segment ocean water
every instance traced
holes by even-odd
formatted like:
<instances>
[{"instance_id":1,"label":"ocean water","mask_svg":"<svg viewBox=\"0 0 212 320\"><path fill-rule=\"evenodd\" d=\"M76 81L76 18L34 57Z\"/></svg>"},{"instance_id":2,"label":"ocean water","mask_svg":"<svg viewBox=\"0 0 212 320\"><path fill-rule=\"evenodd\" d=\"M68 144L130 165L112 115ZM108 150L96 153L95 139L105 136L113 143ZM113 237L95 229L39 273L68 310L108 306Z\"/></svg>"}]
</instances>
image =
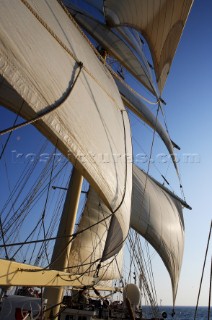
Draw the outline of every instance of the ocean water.
<instances>
[{"instance_id":1,"label":"ocean water","mask_svg":"<svg viewBox=\"0 0 212 320\"><path fill-rule=\"evenodd\" d=\"M161 305L160 310L161 314L164 310L167 314L167 316L166 320L194 320L195 308L196 307L190 306L179 306L175 307L175 314L173 318L171 315L172 311L172 307L168 306L164 306L163 308ZM196 316L196 320L208 320L208 307L198 307ZM147 308L149 307L143 307L143 316L150 316L150 310ZM210 316L209 320L212 320L212 307L210 310Z\"/></svg>"}]
</instances>

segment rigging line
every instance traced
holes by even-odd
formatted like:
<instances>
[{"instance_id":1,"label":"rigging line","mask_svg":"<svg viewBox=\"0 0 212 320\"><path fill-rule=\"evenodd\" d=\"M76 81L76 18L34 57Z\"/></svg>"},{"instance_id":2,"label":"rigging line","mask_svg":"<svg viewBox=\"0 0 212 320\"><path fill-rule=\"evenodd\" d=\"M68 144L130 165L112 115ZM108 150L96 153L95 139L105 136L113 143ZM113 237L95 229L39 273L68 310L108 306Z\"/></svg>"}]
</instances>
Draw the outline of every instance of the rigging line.
<instances>
[{"instance_id":1,"label":"rigging line","mask_svg":"<svg viewBox=\"0 0 212 320\"><path fill-rule=\"evenodd\" d=\"M167 176L167 171L169 170L166 170L166 173L163 175L161 171L159 169L155 164L154 162L156 161L151 161L151 160L147 153L144 149L140 144L136 138L134 136L133 139L137 145L144 153L144 154L148 159L149 160L156 170L160 175L164 182L165 180L166 182L169 186L170 190L174 193L174 190L170 183L171 182L167 183L165 176ZM171 162L169 160L168 169L169 167ZM136 164L135 160L134 163Z\"/></svg>"},{"instance_id":2,"label":"rigging line","mask_svg":"<svg viewBox=\"0 0 212 320\"><path fill-rule=\"evenodd\" d=\"M16 194L18 189L20 189L22 190L24 186L25 186L35 167L38 162L38 157L34 162L33 160L33 167L29 161L28 164L27 164L19 175L19 177L13 188L12 192L10 192L10 194L2 209L2 211L1 215L10 203L12 202L12 206L14 206L16 201L19 197L21 191L19 192L18 193L15 199L15 200L12 201L12 199L15 195ZM45 150L47 142L47 139L46 139L39 151L39 155L40 154ZM7 217L8 219L8 215L6 215ZM11 209L8 210L11 211Z\"/></svg>"},{"instance_id":3,"label":"rigging line","mask_svg":"<svg viewBox=\"0 0 212 320\"><path fill-rule=\"evenodd\" d=\"M41 220L39 220L35 229L33 229L33 230L29 236L28 235L27 240L29 239L32 234L33 234L40 223L41 221L42 223L42 215L40 219ZM33 254L33 253L35 249L35 247L34 247L30 261L31 261ZM43 189L42 193L43 192L44 192L47 186ZM16 252L15 254L21 249L20 247ZM47 166L48 168L48 164L47 162ZM42 177L41 180L42 182Z\"/></svg>"},{"instance_id":4,"label":"rigging line","mask_svg":"<svg viewBox=\"0 0 212 320\"><path fill-rule=\"evenodd\" d=\"M179 171L179 165L178 167L176 162L175 161L177 168L177 174L179 181L179 182L182 196L185 202L186 200L185 194L183 189L182 178ZM166 129L168 135L170 140L172 141L170 136L167 123L165 113L162 105L159 103L160 108L162 115L163 116Z\"/></svg>"},{"instance_id":5,"label":"rigging line","mask_svg":"<svg viewBox=\"0 0 212 320\"><path fill-rule=\"evenodd\" d=\"M35 243L32 252L31 250L31 255L30 259L28 259L30 265L32 261L32 260L35 255L36 245L36 243ZM41 232L42 226L42 216L40 219L41 224L38 232L37 238L38 238ZM29 248L28 246L27 252L28 254ZM49 263L48 257L47 259L48 263ZM27 254L26 255L27 257Z\"/></svg>"},{"instance_id":6,"label":"rigging line","mask_svg":"<svg viewBox=\"0 0 212 320\"><path fill-rule=\"evenodd\" d=\"M36 196L34 200L39 199L41 197L47 186L47 184ZM68 163L68 160L61 169L54 175L53 180L56 179L56 178L59 174L64 168ZM12 220L12 225L18 218L17 216L15 220ZM25 206L24 209L23 208L21 213L23 213L23 212L26 208ZM35 204L34 203L30 210L32 210L32 209ZM8 228L10 228L9 226Z\"/></svg>"},{"instance_id":7,"label":"rigging line","mask_svg":"<svg viewBox=\"0 0 212 320\"><path fill-rule=\"evenodd\" d=\"M131 81L133 81L138 85L139 85L143 84L145 86L141 89L143 89L144 92L145 90L145 94L149 94L147 95L153 94L154 98L157 98L157 101L161 100L161 97L159 97L155 89L154 84L152 79L149 80L150 84L150 85L155 93L155 94L150 91L144 84L144 83L140 83L142 82L140 81L136 78L128 71L128 74L127 74L130 79L131 77ZM154 106L158 104L155 102L150 101L147 97L146 99L143 95L137 93L138 96L139 94L141 98L152 106ZM126 67L122 66L120 62L119 62L122 67L127 71ZM146 77L148 78L148 76Z\"/></svg>"},{"instance_id":8,"label":"rigging line","mask_svg":"<svg viewBox=\"0 0 212 320\"><path fill-rule=\"evenodd\" d=\"M50 188L52 177L55 161L55 157L53 157L52 166L49 179L49 183L47 191L47 194L44 206L44 208L42 216L42 223L44 238L46 238L46 233L44 221L45 217L46 210L47 204L49 198L49 194ZM49 261L47 251L46 242L44 242L44 248L47 261L49 264ZM56 153L57 146L58 142L58 137L54 148L54 152Z\"/></svg>"},{"instance_id":9,"label":"rigging line","mask_svg":"<svg viewBox=\"0 0 212 320\"><path fill-rule=\"evenodd\" d=\"M8 221L7 226L7 233L11 228L15 229L14 232L12 229L12 236L16 230L17 232L18 226L19 226L22 224L25 218L32 208L30 209L31 204L32 206L33 200L38 191L40 183L40 181L39 181L32 191L25 197L30 199L28 200L23 202L19 208L16 212L17 213L15 219L12 216L11 219ZM18 225L16 224L15 226L15 223L18 219ZM20 208L20 213L18 213L18 212ZM21 206L23 207L21 210ZM8 239L10 237L9 235ZM12 220L11 222L9 221ZM46 167L48 167L47 165Z\"/></svg>"},{"instance_id":10,"label":"rigging line","mask_svg":"<svg viewBox=\"0 0 212 320\"><path fill-rule=\"evenodd\" d=\"M4 145L2 148L2 151L0 156L0 160L1 160L6 148L12 134L12 131L11 131L8 136ZM13 124L13 126L14 126L19 116L18 113L16 117L16 118Z\"/></svg>"},{"instance_id":11,"label":"rigging line","mask_svg":"<svg viewBox=\"0 0 212 320\"><path fill-rule=\"evenodd\" d=\"M36 243L47 241L52 241L58 239L67 238L65 237L70 237L70 235L65 235L67 236L52 237L44 239L28 241L12 243L13 244L6 244L6 247L14 246L25 245ZM112 216L113 213L110 214L110 215L100 220L96 223L84 229L74 233L71 235L73 238L77 236L79 234L89 229L98 224L103 222L107 219ZM4 245L0 245L0 248L4 247L2 246Z\"/></svg>"},{"instance_id":12,"label":"rigging line","mask_svg":"<svg viewBox=\"0 0 212 320\"><path fill-rule=\"evenodd\" d=\"M149 288L149 282L151 283L150 279L148 280L146 276L146 271L148 270L147 265L145 270L143 260L145 261L145 259L143 259L142 255L138 255L136 251L136 253L134 257L141 273L142 273L143 277L143 283L145 291L151 306L153 306L152 307L157 305L154 295L152 297L152 294ZM133 239L129 238L130 242L132 242L132 240ZM146 265L146 262L145 263Z\"/></svg>"},{"instance_id":13,"label":"rigging line","mask_svg":"<svg viewBox=\"0 0 212 320\"><path fill-rule=\"evenodd\" d=\"M77 23L63 3L59 0L57 0L58 2L66 13L75 26L93 50L97 56L101 61L107 68L113 76L114 76L122 82L130 91L134 93L138 96L143 100L150 104L155 105L157 105L160 100L159 98L156 102L153 102L149 100L137 92L126 83L105 61L104 59L95 47L82 30ZM25 0L20 0L23 1L25 2ZM94 77L95 81L98 81L95 79ZM87 71L88 73L88 70Z\"/></svg>"},{"instance_id":14,"label":"rigging line","mask_svg":"<svg viewBox=\"0 0 212 320\"><path fill-rule=\"evenodd\" d=\"M4 158L4 160L5 172L7 181L8 189L11 194L11 187L8 171L8 167L6 162ZM11 207L11 211L12 211L14 215L15 212L14 203L12 203ZM0 216L0 218L1 216L2 218L4 207L2 211L1 209Z\"/></svg>"},{"instance_id":15,"label":"rigging line","mask_svg":"<svg viewBox=\"0 0 212 320\"><path fill-rule=\"evenodd\" d=\"M21 246L17 249L15 253L13 254L12 258L13 260L15 256L27 241L35 231L40 223L41 222L41 218L37 223L33 230L31 232L28 237L27 237L25 242L21 243Z\"/></svg>"},{"instance_id":16,"label":"rigging line","mask_svg":"<svg viewBox=\"0 0 212 320\"><path fill-rule=\"evenodd\" d=\"M152 291L154 296L155 296L155 301L157 301L157 293L155 288L154 273L153 275L152 261L150 257L150 254L149 245L147 241L145 241L146 245L146 250L149 264L150 268L150 276L152 280L150 280L151 286Z\"/></svg>"},{"instance_id":17,"label":"rigging line","mask_svg":"<svg viewBox=\"0 0 212 320\"><path fill-rule=\"evenodd\" d=\"M5 241L3 228L2 224L2 220L0 216L0 227L2 236L3 246L3 247L5 251L5 255L6 259L9 259L8 253Z\"/></svg>"},{"instance_id":18,"label":"rigging line","mask_svg":"<svg viewBox=\"0 0 212 320\"><path fill-rule=\"evenodd\" d=\"M150 149L150 154L148 164L147 170L147 174L145 178L144 191L142 197L142 206L144 201L144 196L146 189L147 185L148 177L149 172L151 163L150 159L152 158L153 148L154 143L155 139L156 128L157 124L159 111L159 107L160 103L158 103L158 106L156 115L156 119L154 128L152 141Z\"/></svg>"},{"instance_id":19,"label":"rigging line","mask_svg":"<svg viewBox=\"0 0 212 320\"><path fill-rule=\"evenodd\" d=\"M78 73L71 86L66 91L58 103L59 104L54 105L49 109L45 111L42 111L36 116L30 120L26 120L26 121L20 124L8 128L4 130L0 131L0 135L3 135L7 133L13 132L13 131L26 126L35 122L41 119L45 116L51 113L59 108L64 103L71 93L79 77L83 67L83 63L82 62L78 62L79 69ZM20 0L22 1L24 0Z\"/></svg>"},{"instance_id":20,"label":"rigging line","mask_svg":"<svg viewBox=\"0 0 212 320\"><path fill-rule=\"evenodd\" d=\"M147 279L147 276L148 276L150 287L152 291L152 296L151 294L152 300L153 302L155 307L154 308L157 306L157 294L156 294L154 278L153 275L151 278L151 274L149 272L149 266L148 266L143 254L142 252L143 257L142 256L140 257L143 262L142 261L143 266L143 270L144 268L145 270L144 265L146 266L147 275L146 277L146 274L144 274L145 280ZM138 236L138 249L139 251L143 252L140 239ZM152 268L151 264L151 260L150 263L150 269ZM148 261L149 261L150 258L147 257ZM146 256L147 254L147 249L146 251ZM149 286L148 287L149 289Z\"/></svg>"},{"instance_id":21,"label":"rigging line","mask_svg":"<svg viewBox=\"0 0 212 320\"><path fill-rule=\"evenodd\" d=\"M134 257L133 255L131 256L131 252L134 253L135 251L136 242L134 239L134 242L131 240L132 242L130 246L131 250L130 251L129 249L131 258L130 262L129 271L130 269L128 277L128 282L129 280L129 279L131 276L131 269ZM131 239L132 239L131 234L132 232L130 231L129 235L130 239Z\"/></svg>"},{"instance_id":22,"label":"rigging line","mask_svg":"<svg viewBox=\"0 0 212 320\"><path fill-rule=\"evenodd\" d=\"M164 175L162 173L157 166L156 167L155 161L153 161L151 162L154 167L160 175L162 177L163 181L165 181L172 191L174 192L174 190L172 186L170 184L166 179L168 172L169 166L170 168L171 161L169 161L168 166ZM129 108L127 111L129 113L130 113L133 118L140 124L141 124L147 129L151 132L153 131L153 127L152 129L144 123L143 123L141 119L136 116ZM151 161L147 153L136 138L134 136L133 139L137 145L144 153L149 159ZM159 137L156 131L156 136Z\"/></svg>"},{"instance_id":23,"label":"rigging line","mask_svg":"<svg viewBox=\"0 0 212 320\"><path fill-rule=\"evenodd\" d=\"M5 210L8 205L12 202L12 206L14 206L16 201L17 201L28 180L36 166L37 162L38 164L38 159L35 159L37 160L33 162L33 164L32 166L29 162L28 168L27 170L27 165L24 169L20 175L20 176L7 200L2 210L3 211ZM5 221L9 216L10 208L7 215L6 213L6 216ZM44 148L45 148L44 144L40 150L41 153ZM11 199L16 195L14 194L16 194L17 194L14 200ZM20 204L19 209L21 206ZM23 205L23 200L22 203Z\"/></svg>"},{"instance_id":24,"label":"rigging line","mask_svg":"<svg viewBox=\"0 0 212 320\"><path fill-rule=\"evenodd\" d=\"M116 266L118 270L118 272L120 276L120 280L123 287L124 287L124 283L122 278L122 274L119 267L117 260L117 256L116 254L115 260Z\"/></svg>"},{"instance_id":25,"label":"rigging line","mask_svg":"<svg viewBox=\"0 0 212 320\"><path fill-rule=\"evenodd\" d=\"M152 281L154 285L154 278L152 272L152 266L151 259L149 251L149 247L147 241L145 241L145 244L146 250L145 250L147 258L147 263L145 260L145 265L147 266L148 264L148 273L147 271L148 276L151 286L152 293L154 294L154 286L152 286ZM156 297L156 294L155 295Z\"/></svg>"},{"instance_id":26,"label":"rigging line","mask_svg":"<svg viewBox=\"0 0 212 320\"><path fill-rule=\"evenodd\" d=\"M142 119L138 116L130 109L127 107L126 106L127 112L127 113L131 115L134 119L135 120L137 121L139 125L141 125L150 132L152 133L153 129L153 128L148 125L145 121L145 120ZM156 135L159 139L160 138L158 133L156 131Z\"/></svg>"},{"instance_id":27,"label":"rigging line","mask_svg":"<svg viewBox=\"0 0 212 320\"><path fill-rule=\"evenodd\" d=\"M160 103L160 109L163 117L166 130L170 140L171 140L170 135L168 128L166 117L164 110L162 105Z\"/></svg>"},{"instance_id":28,"label":"rigging line","mask_svg":"<svg viewBox=\"0 0 212 320\"><path fill-rule=\"evenodd\" d=\"M197 300L195 311L194 318L194 320L196 319L197 312L199 301L199 300L201 289L203 278L204 272L207 256L209 245L211 235L212 227L212 221L211 219L210 229L208 237L207 245L205 255L202 271L202 273L200 283L198 295Z\"/></svg>"},{"instance_id":29,"label":"rigging line","mask_svg":"<svg viewBox=\"0 0 212 320\"><path fill-rule=\"evenodd\" d=\"M208 320L210 320L210 310L211 296L212 281L212 256L211 259L211 265L210 278L209 293L208 308Z\"/></svg>"},{"instance_id":30,"label":"rigging line","mask_svg":"<svg viewBox=\"0 0 212 320\"><path fill-rule=\"evenodd\" d=\"M36 240L32 240L30 241L18 242L4 245L7 247L20 246L21 244L21 246L30 244L43 242L46 241L52 241L58 239L64 238L66 237L70 237L69 235L67 236L53 237L44 239ZM0 244L0 248L2 248L5 246L1 245ZM41 220L40 218L39 223Z\"/></svg>"},{"instance_id":31,"label":"rigging line","mask_svg":"<svg viewBox=\"0 0 212 320\"><path fill-rule=\"evenodd\" d=\"M33 192L33 194L37 192L38 191L40 182L40 180L37 186L37 187L32 190L31 195ZM32 199L31 198L28 202L27 207L31 207L30 206L32 202ZM21 222L19 222L19 226L22 222L23 224L23 221L28 213L24 214L24 217L23 217ZM27 239L28 240L35 231L37 229L35 228L31 233ZM48 168L48 162L46 165L46 168ZM39 224L41 220L39 220L38 223ZM19 251L17 250L15 254ZM26 210L21 211L23 212ZM17 225L16 228L17 230ZM21 249L20 247L19 250ZM27 209L26 207L25 209ZM42 181L42 178L41 179ZM37 191L36 190L37 188Z\"/></svg>"},{"instance_id":32,"label":"rigging line","mask_svg":"<svg viewBox=\"0 0 212 320\"><path fill-rule=\"evenodd\" d=\"M52 216L51 221L48 228L47 234L45 238L48 236L49 237L51 237L54 233L55 226L59 224L58 223L59 217L58 212L61 212L61 207L62 209L63 202L65 195L60 193L60 197L58 197L57 202L57 204L55 204L55 208L53 213ZM44 243L40 246L40 248L36 258L35 263L36 264L40 263L42 266L40 258L43 260L44 259L43 255L43 251ZM49 241L45 242L45 245L47 248L49 245Z\"/></svg>"},{"instance_id":33,"label":"rigging line","mask_svg":"<svg viewBox=\"0 0 212 320\"><path fill-rule=\"evenodd\" d=\"M134 275L136 270L137 272L137 268L139 269L137 264L136 263L136 258L135 243L131 243L128 247L128 251L130 252L131 258L131 262L129 268L128 282L131 282L132 273L131 275L132 269L132 264L134 267ZM131 253L131 252L133 252L132 256Z\"/></svg>"},{"instance_id":34,"label":"rigging line","mask_svg":"<svg viewBox=\"0 0 212 320\"><path fill-rule=\"evenodd\" d=\"M12 130L9 134L3 147L2 150L0 157L0 161L2 157L7 146L7 144L8 144L12 134ZM19 116L24 103L24 101L22 101L20 108L13 123L13 127L15 125L17 121Z\"/></svg>"}]
</instances>

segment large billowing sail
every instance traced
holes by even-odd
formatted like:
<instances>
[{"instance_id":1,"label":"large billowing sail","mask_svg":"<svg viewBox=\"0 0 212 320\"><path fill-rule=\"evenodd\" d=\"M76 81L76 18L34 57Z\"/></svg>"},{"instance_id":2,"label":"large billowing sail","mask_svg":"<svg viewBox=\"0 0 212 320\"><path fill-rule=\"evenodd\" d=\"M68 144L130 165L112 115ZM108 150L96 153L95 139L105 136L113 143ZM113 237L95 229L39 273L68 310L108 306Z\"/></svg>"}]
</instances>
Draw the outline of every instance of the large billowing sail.
<instances>
[{"instance_id":1,"label":"large billowing sail","mask_svg":"<svg viewBox=\"0 0 212 320\"><path fill-rule=\"evenodd\" d=\"M179 41L193 1L194 0L124 0L120 1L114 0L104 0L104 10L108 24L113 27L118 26L125 25L133 27L141 32L141 33L146 39L152 54L158 84L160 91L162 91Z\"/></svg>"},{"instance_id":2,"label":"large billowing sail","mask_svg":"<svg viewBox=\"0 0 212 320\"><path fill-rule=\"evenodd\" d=\"M57 146L91 184L107 205L114 212L118 209L128 214L131 204L132 164L127 162L126 155L132 153L129 120L113 78L96 56L81 32L56 0L24 1L5 1L1 1L0 20L0 71L1 77L0 102L26 119L32 119L39 115L43 115L38 121L34 122L35 126Z\"/></svg>"},{"instance_id":3,"label":"large billowing sail","mask_svg":"<svg viewBox=\"0 0 212 320\"><path fill-rule=\"evenodd\" d=\"M128 232L130 213L127 217L122 215L119 210L114 215L116 216L118 223L115 234L111 235L110 230L111 223L114 217L107 207L103 203L94 190L90 188L87 201L81 217L77 232L79 233L73 241L68 264L70 273L74 274L90 276L98 275L99 279L106 280L119 279L122 262L122 250L120 250ZM111 258L107 260L107 256L111 256ZM98 269L99 263L101 268Z\"/></svg>"},{"instance_id":4,"label":"large billowing sail","mask_svg":"<svg viewBox=\"0 0 212 320\"><path fill-rule=\"evenodd\" d=\"M159 254L168 270L172 281L173 301L175 301L177 291L178 283L182 260L184 245L184 222L182 212L182 204L174 198L153 181L150 177L137 167L134 164L133 169L133 185L132 200L131 223L131 227L144 237L156 250Z\"/></svg>"}]
</instances>

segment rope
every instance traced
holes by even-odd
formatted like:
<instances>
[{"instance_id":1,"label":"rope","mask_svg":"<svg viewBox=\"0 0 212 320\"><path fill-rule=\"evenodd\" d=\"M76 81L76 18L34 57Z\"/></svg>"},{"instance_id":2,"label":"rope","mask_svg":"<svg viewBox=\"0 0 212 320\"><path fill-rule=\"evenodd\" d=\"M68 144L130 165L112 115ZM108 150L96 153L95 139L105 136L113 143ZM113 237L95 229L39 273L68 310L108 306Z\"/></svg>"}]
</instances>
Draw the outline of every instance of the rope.
<instances>
[{"instance_id":1,"label":"rope","mask_svg":"<svg viewBox=\"0 0 212 320\"><path fill-rule=\"evenodd\" d=\"M148 178L148 176L150 168L151 160L153 151L154 141L155 141L156 129L158 118L159 110L160 106L159 105L161 104L158 104L157 112L156 115L156 119L154 128L152 141L150 150L150 154L148 162L147 173L145 177L145 181L143 194L142 199L142 204L143 206L145 192L146 190Z\"/></svg>"},{"instance_id":2,"label":"rope","mask_svg":"<svg viewBox=\"0 0 212 320\"><path fill-rule=\"evenodd\" d=\"M46 237L45 223L44 221L46 213L46 209L49 198L49 195L51 183L52 179L53 171L55 163L55 158L53 158L51 171L50 173L49 182L48 186L47 193L46 197L43 211L42 215L42 219L43 235L45 239ZM43 244L46 257L48 263L49 263L49 259L48 258L46 242L43 243ZM54 148L54 152L56 153L57 148L56 148L57 146L57 142ZM58 143L58 140L57 141Z\"/></svg>"},{"instance_id":3,"label":"rope","mask_svg":"<svg viewBox=\"0 0 212 320\"><path fill-rule=\"evenodd\" d=\"M3 247L5 251L5 255L6 259L9 259L8 255L7 248L5 241L3 228L2 224L2 220L0 216L0 226L2 237L3 244L2 247Z\"/></svg>"},{"instance_id":4,"label":"rope","mask_svg":"<svg viewBox=\"0 0 212 320\"><path fill-rule=\"evenodd\" d=\"M64 95L64 97L62 97L59 103L51 108L45 111L43 111L31 120L28 120L22 123L6 129L0 132L0 135L4 135L5 134L13 131L20 128L25 127L25 126L33 123L41 119L45 116L49 114L59 108L62 104L68 98L74 87L77 81L82 70L83 66L82 62L78 62L79 70L79 71L72 85L68 89ZM24 0L20 0L22 1Z\"/></svg>"},{"instance_id":5,"label":"rope","mask_svg":"<svg viewBox=\"0 0 212 320\"><path fill-rule=\"evenodd\" d=\"M2 149L2 150L0 157L0 161L4 153L7 146L7 144L8 144L12 134L12 131L11 131L7 138L7 139ZM18 117L19 117L20 111L23 105L23 102L22 104L19 111L18 110L18 114L17 114L13 124L13 127L17 121Z\"/></svg>"},{"instance_id":6,"label":"rope","mask_svg":"<svg viewBox=\"0 0 212 320\"><path fill-rule=\"evenodd\" d=\"M199 300L201 289L203 278L204 272L206 261L209 245L210 239L212 228L212 219L211 221L210 230L209 232L207 244L205 255L205 259L204 260L202 272L200 283L198 295L197 300L195 311L194 318L194 320L196 319L197 312Z\"/></svg>"},{"instance_id":7,"label":"rope","mask_svg":"<svg viewBox=\"0 0 212 320\"><path fill-rule=\"evenodd\" d=\"M176 161L174 161L175 166L179 182L180 186L181 194L185 202L186 202L186 199L182 184L182 180L179 170L179 165L178 167ZM165 126L168 136L171 142L171 140L169 132L167 123L166 118L162 105L159 103L160 108L162 115L164 119Z\"/></svg>"},{"instance_id":8,"label":"rope","mask_svg":"<svg viewBox=\"0 0 212 320\"><path fill-rule=\"evenodd\" d=\"M211 264L210 279L209 294L208 310L208 320L210 320L210 309L211 295L212 281L212 256L211 259Z\"/></svg>"},{"instance_id":9,"label":"rope","mask_svg":"<svg viewBox=\"0 0 212 320\"><path fill-rule=\"evenodd\" d=\"M157 298L155 293L154 280L153 275L152 278L150 273L149 275L149 267L147 264L141 244L140 240L136 233L135 232L130 232L129 237L129 243L131 250L133 250L134 254L133 256L133 260L135 260L134 265L136 263L139 270L140 275L142 275L142 280L144 292L143 292L146 297L149 301L149 305L150 304L152 308L152 312L156 317L158 313ZM135 241L132 239L134 234L135 240ZM150 268L151 270L151 266L150 264ZM149 257L148 260L149 262Z\"/></svg>"}]
</instances>

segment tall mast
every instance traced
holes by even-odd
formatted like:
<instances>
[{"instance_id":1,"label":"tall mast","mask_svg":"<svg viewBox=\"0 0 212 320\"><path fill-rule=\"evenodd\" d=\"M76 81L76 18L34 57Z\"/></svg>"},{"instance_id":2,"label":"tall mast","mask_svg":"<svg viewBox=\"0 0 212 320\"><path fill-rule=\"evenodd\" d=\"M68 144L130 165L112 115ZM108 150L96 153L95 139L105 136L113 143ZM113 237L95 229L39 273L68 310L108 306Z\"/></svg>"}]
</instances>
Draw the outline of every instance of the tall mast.
<instances>
[{"instance_id":1,"label":"tall mast","mask_svg":"<svg viewBox=\"0 0 212 320\"><path fill-rule=\"evenodd\" d=\"M80 197L83 178L82 176L76 168L73 168L72 175L69 184L64 206L58 230L57 237L54 248L51 261L51 268L56 270L65 271L68 265L70 249L71 249L71 243L70 238L74 231L74 227L76 219ZM60 305L63 295L64 290L63 287L47 287L44 292L44 298L48 299L47 308L53 307L47 314L45 318L48 319L51 315L54 319L58 319L54 316L59 313Z\"/></svg>"}]
</instances>

